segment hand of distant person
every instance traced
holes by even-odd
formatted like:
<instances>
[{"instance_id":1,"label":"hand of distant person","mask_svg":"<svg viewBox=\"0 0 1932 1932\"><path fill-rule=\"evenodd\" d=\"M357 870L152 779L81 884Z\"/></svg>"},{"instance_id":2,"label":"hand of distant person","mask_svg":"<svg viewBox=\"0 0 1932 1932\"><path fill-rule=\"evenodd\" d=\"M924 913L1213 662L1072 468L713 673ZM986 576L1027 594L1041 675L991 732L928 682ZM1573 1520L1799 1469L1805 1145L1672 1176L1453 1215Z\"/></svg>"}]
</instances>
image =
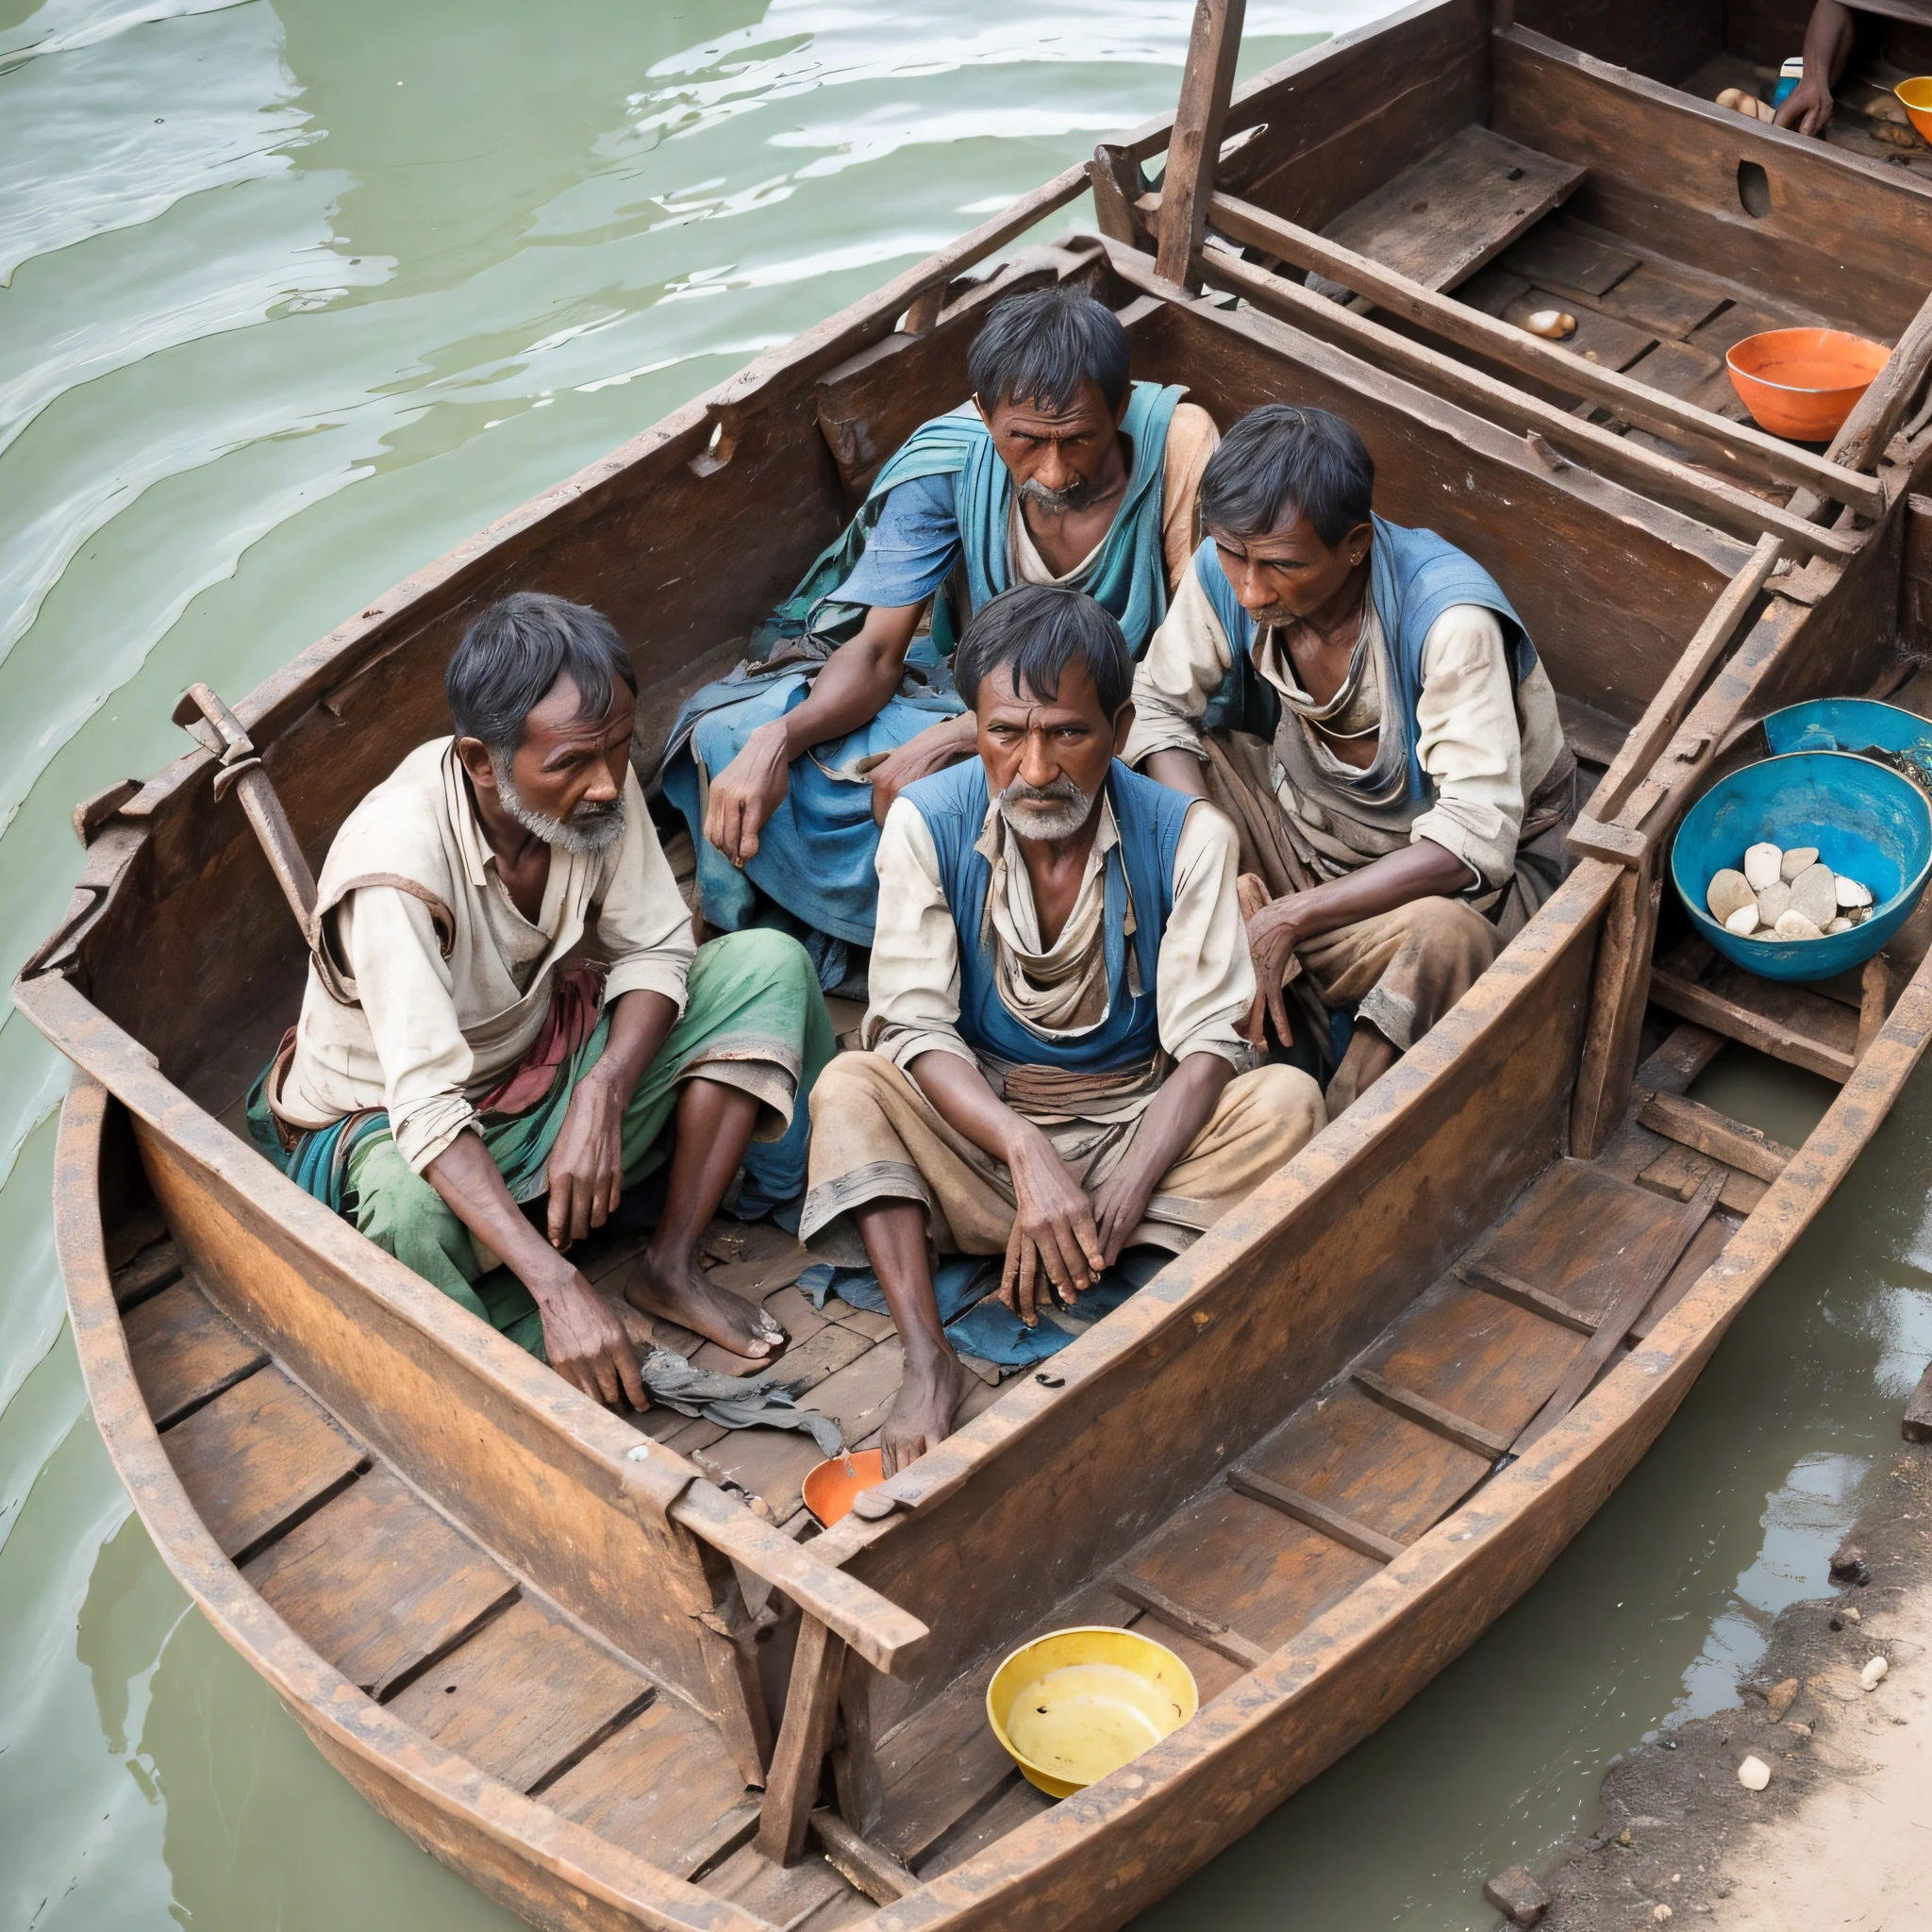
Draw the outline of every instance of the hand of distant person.
<instances>
[{"instance_id":1,"label":"hand of distant person","mask_svg":"<svg viewBox=\"0 0 1932 1932\"><path fill-rule=\"evenodd\" d=\"M741 867L758 851L760 830L784 802L790 779L787 729L783 722L774 720L755 729L734 759L710 781L704 826L705 838L731 862Z\"/></svg>"},{"instance_id":2,"label":"hand of distant person","mask_svg":"<svg viewBox=\"0 0 1932 1932\"><path fill-rule=\"evenodd\" d=\"M1773 125L1810 137L1822 136L1830 122L1835 105L1829 87L1824 79L1808 72L1776 111Z\"/></svg>"}]
</instances>

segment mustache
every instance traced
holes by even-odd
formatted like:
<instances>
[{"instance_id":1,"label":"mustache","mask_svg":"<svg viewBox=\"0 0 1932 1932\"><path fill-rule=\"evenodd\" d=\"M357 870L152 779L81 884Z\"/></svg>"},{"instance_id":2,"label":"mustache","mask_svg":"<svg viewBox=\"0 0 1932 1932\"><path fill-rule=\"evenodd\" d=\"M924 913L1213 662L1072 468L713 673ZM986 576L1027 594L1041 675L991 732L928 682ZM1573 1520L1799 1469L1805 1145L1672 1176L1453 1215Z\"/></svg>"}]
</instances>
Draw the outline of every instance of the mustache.
<instances>
[{"instance_id":1,"label":"mustache","mask_svg":"<svg viewBox=\"0 0 1932 1932\"><path fill-rule=\"evenodd\" d=\"M1000 792L998 802L1002 816L1012 828L1029 837L1050 839L1069 837L1082 828L1090 818L1095 799L1065 775L1041 788L1016 779Z\"/></svg>"},{"instance_id":2,"label":"mustache","mask_svg":"<svg viewBox=\"0 0 1932 1932\"><path fill-rule=\"evenodd\" d=\"M1083 508L1091 497L1092 488L1085 478L1077 478L1062 490L1054 491L1030 478L1018 486L1018 493L1023 501L1033 504L1048 513L1058 514Z\"/></svg>"}]
</instances>

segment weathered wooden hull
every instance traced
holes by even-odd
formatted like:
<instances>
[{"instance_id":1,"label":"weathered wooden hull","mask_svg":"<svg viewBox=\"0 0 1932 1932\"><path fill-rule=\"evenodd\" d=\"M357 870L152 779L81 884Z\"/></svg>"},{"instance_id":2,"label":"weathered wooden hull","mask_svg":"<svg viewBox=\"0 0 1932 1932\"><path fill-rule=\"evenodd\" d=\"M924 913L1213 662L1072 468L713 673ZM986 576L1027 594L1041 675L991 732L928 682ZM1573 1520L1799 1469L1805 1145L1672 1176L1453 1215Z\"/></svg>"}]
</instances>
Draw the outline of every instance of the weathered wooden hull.
<instances>
[{"instance_id":1,"label":"weathered wooden hull","mask_svg":"<svg viewBox=\"0 0 1932 1932\"><path fill-rule=\"evenodd\" d=\"M976 288L960 272L1081 192L1078 170L397 587L238 707L310 858L403 751L443 728L441 663L474 609L509 588L557 588L606 608L638 656L646 743L831 533L891 448L960 391L972 329L1000 291L1075 276L1123 312L1141 375L1188 382L1222 421L1284 393L1352 415L1378 458L1378 505L1476 550L1528 617L1579 747L1612 768L1576 841L1588 857L1457 1009L1359 1103L1135 1298L888 1484L893 1511L799 1544L747 1510L719 1470L590 1403L272 1172L219 1118L293 1008L304 957L235 800L210 801L206 752L81 808L91 860L66 922L24 972L15 998L79 1069L59 1142L58 1230L78 1350L105 1440L160 1551L210 1618L369 1801L489 1893L544 1927L1114 1927L1160 1896L1383 1722L1524 1591L1657 1437L1738 1310L1838 1184L1932 1036L1924 933L1895 948L1911 982L1770 1001L1680 947L1651 985L1668 829L1776 704L1900 682L1932 619L1932 504L1911 497L1926 440L1892 443L1917 383L1868 414L1864 460L1835 469L1705 425L1766 495L1591 443L1601 471L1523 432L1540 376L1417 347L1388 314L1465 350L1463 324L1388 282L1383 323L1332 307L1223 253L1249 303L1232 311L1155 276L1126 171L1166 142L1158 128L1102 150L1094 175L1107 239L1035 252ZM1609 99L1681 137L1702 121L1448 0L1277 70L1238 97L1224 186L1275 231L1330 221L1486 113L1554 153L1602 155L1585 109ZM977 1702L986 1663L1026 1635L1073 1619L1129 1622L1180 1649L1204 1681L1201 1715L1121 1773L1051 1808L989 1745ZM1806 1145L1758 1174L1721 1159L1739 1137L1678 1097L1725 1033L1838 1079L1842 1091ZM1794 304L1932 196L1775 143L1845 238L1831 262L1767 220L1750 259ZM1649 1256L1635 1347L1515 1460L1498 1467L1607 1317L1623 1241ZM572 1726L532 1738L530 1709L487 1708L461 1659L512 1628L575 1660L547 1694ZM439 1552L448 1601L372 1593L322 1536L340 1518ZM804 1635L780 1725L759 1678L767 1600L795 1605ZM1598 170L1591 221L1629 221L1657 189L1644 157ZM1662 225L1690 249L1736 218L1693 178ZM1924 273L1896 265L1875 299L1907 336ZM689 569L699 534L745 559L722 585ZM1637 1071L1647 1010L1705 1020L1677 1028ZM837 1716L836 1814L809 1817ZM1563 83L1536 128L1518 68ZM1431 80L1386 99L1391 51ZM810 1829L851 1883L796 1852ZM1807 568L1770 575L1787 540ZM206 1053L217 1016L236 1048Z\"/></svg>"}]
</instances>

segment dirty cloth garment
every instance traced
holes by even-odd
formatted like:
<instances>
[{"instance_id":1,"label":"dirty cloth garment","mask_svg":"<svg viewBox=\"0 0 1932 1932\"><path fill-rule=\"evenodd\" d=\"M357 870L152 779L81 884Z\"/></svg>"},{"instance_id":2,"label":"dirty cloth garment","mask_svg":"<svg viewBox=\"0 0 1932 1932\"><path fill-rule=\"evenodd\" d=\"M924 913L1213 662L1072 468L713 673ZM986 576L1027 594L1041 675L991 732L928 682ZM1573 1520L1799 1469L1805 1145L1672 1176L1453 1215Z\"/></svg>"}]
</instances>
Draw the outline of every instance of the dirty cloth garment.
<instances>
[{"instance_id":1,"label":"dirty cloth garment","mask_svg":"<svg viewBox=\"0 0 1932 1932\"><path fill-rule=\"evenodd\" d=\"M864 1246L849 1217L852 1209L881 1200L917 1200L926 1208L929 1239L939 1254L1002 1255L1013 1224L1015 1199L1008 1168L945 1123L908 1074L877 1053L841 1054L814 1089L811 1178L801 1232L812 1253L842 1266L864 1266ZM1223 1091L1208 1121L1158 1183L1127 1243L1180 1252L1297 1154L1326 1121L1323 1099L1312 1079L1295 1068L1270 1064L1235 1076ZM1040 1126L1090 1193L1103 1183L1125 1156L1132 1134L1109 1132L1085 1111L1014 1108ZM981 1288L997 1289L996 1273Z\"/></svg>"},{"instance_id":2,"label":"dirty cloth garment","mask_svg":"<svg viewBox=\"0 0 1932 1932\"><path fill-rule=\"evenodd\" d=\"M797 1407L792 1392L783 1385L783 1360L755 1376L737 1378L692 1368L684 1357L665 1349L652 1348L641 1362L641 1374L654 1405L669 1407L686 1416L704 1419L729 1429L761 1426L794 1429L810 1434L823 1457L838 1456L845 1446L842 1432L835 1418Z\"/></svg>"},{"instance_id":3,"label":"dirty cloth garment","mask_svg":"<svg viewBox=\"0 0 1932 1932\"><path fill-rule=\"evenodd\" d=\"M1031 541L1009 474L973 406L924 424L881 470L858 515L754 637L746 662L687 700L670 732L661 765L665 791L691 826L705 920L720 930L763 925L791 932L808 946L827 988L841 984L873 937L878 829L872 816L871 764L963 708L950 679L950 656L972 612L1017 582L1067 582L1093 596L1120 620L1131 650L1139 651L1159 622L1195 545L1195 502L1200 475L1218 440L1211 419L1178 389L1135 383L1121 428L1130 464L1127 491L1107 536L1074 571L1056 578ZM755 729L803 704L823 659L857 631L870 608L915 607L931 599L930 635L916 638L900 689L874 718L844 738L817 746L792 765L787 798L761 831L759 851L739 870L702 838L709 778L733 759Z\"/></svg>"},{"instance_id":4,"label":"dirty cloth garment","mask_svg":"<svg viewBox=\"0 0 1932 1932\"><path fill-rule=\"evenodd\" d=\"M814 973L801 947L780 934L727 935L699 949L690 964L686 1008L638 1081L621 1121L623 1184L626 1192L668 1161L675 1146L675 1110L683 1081L699 1076L742 1086L745 1068L760 1069L775 1098L758 1131L790 1132L793 1078L805 1093L836 1049ZM258 1148L317 1197L353 1219L359 1230L457 1302L541 1357L541 1322L529 1291L510 1271L478 1251L470 1231L399 1148L383 1108L372 1108L310 1134L292 1134L270 1113L266 1091L275 1070L270 1067L249 1095L249 1125ZM488 1112L475 1117L475 1128L518 1201L534 1200L545 1191L547 1163L577 1083L601 1057L608 1036L608 1013L555 1075L538 1103L517 1115ZM801 1142L808 1112L796 1108Z\"/></svg>"}]
</instances>

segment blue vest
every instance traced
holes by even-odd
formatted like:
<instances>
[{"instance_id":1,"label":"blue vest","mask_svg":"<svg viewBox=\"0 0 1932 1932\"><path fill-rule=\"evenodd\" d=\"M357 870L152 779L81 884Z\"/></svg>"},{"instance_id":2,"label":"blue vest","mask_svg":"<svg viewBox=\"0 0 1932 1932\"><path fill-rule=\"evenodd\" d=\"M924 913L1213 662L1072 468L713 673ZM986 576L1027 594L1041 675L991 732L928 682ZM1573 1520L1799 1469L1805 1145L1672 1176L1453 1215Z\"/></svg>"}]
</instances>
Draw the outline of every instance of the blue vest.
<instances>
[{"instance_id":1,"label":"blue vest","mask_svg":"<svg viewBox=\"0 0 1932 1932\"><path fill-rule=\"evenodd\" d=\"M1409 802L1421 806L1433 803L1433 787L1418 755L1417 709L1423 686L1422 662L1424 641L1436 620L1451 606L1470 603L1491 610L1500 621L1513 680L1519 686L1538 660L1525 628L1492 578L1475 561L1433 531L1395 525L1374 515L1371 592L1394 669L1397 690L1384 693L1385 724L1400 719L1406 741ZM1249 731L1272 743L1279 722L1280 696L1251 662L1255 625L1238 600L1211 539L1203 541L1191 564L1227 639L1232 661L1229 673L1208 705L1203 725Z\"/></svg>"},{"instance_id":2,"label":"blue vest","mask_svg":"<svg viewBox=\"0 0 1932 1932\"><path fill-rule=\"evenodd\" d=\"M977 408L970 407L924 423L879 470L857 516L841 536L816 559L791 596L753 634L752 656L759 659L781 640L808 634L826 646L844 641L860 627L866 608L836 603L832 595L855 569L890 491L900 484L939 475L952 477L968 594L968 610L955 614L944 593L934 599L931 639L941 658L951 656L958 624L1016 582L1008 548L1013 481ZM1131 654L1137 658L1166 613L1168 599L1162 525L1167 435L1174 408L1186 392L1184 387L1134 382L1120 428L1132 445L1133 460L1125 493L1092 566L1077 585L1119 620Z\"/></svg>"},{"instance_id":3,"label":"blue vest","mask_svg":"<svg viewBox=\"0 0 1932 1932\"><path fill-rule=\"evenodd\" d=\"M1187 810L1193 801L1113 761L1106 783L1121 838L1106 862L1104 928L1108 997L1108 1018L1075 1041L1043 1036L1013 1014L999 995L992 956L993 935L986 908L991 866L976 848L988 815L989 791L984 764L977 757L908 786L902 793L925 821L937 849L941 878L958 933L960 966L960 1035L977 1052L1014 1064L1047 1064L1075 1072L1110 1072L1149 1061L1159 1049L1156 991L1158 948L1172 907L1174 857ZM1134 973L1130 975L1125 920L1129 894L1135 915Z\"/></svg>"}]
</instances>

